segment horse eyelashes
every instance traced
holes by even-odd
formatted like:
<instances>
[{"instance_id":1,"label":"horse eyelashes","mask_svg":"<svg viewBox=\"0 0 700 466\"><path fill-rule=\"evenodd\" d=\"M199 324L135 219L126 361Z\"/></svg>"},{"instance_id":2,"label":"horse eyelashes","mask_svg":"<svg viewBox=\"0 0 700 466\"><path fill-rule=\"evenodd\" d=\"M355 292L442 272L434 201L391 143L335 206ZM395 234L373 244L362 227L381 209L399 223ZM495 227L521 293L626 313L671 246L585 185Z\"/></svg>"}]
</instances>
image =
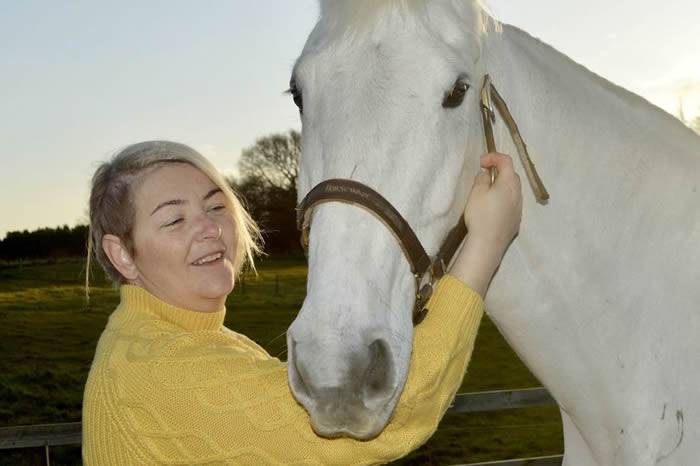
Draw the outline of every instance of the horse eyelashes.
<instances>
[{"instance_id":1,"label":"horse eyelashes","mask_svg":"<svg viewBox=\"0 0 700 466\"><path fill-rule=\"evenodd\" d=\"M296 106L297 106L299 110L303 115L303 100L302 93L296 83L296 81L293 77L290 83L290 87L287 92L292 95L293 100Z\"/></svg>"}]
</instances>

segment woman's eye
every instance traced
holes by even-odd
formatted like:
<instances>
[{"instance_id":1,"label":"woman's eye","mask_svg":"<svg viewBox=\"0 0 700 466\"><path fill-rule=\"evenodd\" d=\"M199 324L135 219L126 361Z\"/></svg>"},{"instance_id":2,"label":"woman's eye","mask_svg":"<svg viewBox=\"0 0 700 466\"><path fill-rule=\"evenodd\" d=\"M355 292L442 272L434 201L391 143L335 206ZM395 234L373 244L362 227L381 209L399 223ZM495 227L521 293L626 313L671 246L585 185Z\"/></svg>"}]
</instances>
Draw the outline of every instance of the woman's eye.
<instances>
[{"instance_id":1,"label":"woman's eye","mask_svg":"<svg viewBox=\"0 0 700 466\"><path fill-rule=\"evenodd\" d=\"M179 218L163 226L170 227L168 226L173 226L183 221L183 219L182 218Z\"/></svg>"},{"instance_id":2,"label":"woman's eye","mask_svg":"<svg viewBox=\"0 0 700 466\"><path fill-rule=\"evenodd\" d=\"M225 206L223 205L217 205L212 207L208 210L213 211L219 211L225 209Z\"/></svg>"}]
</instances>

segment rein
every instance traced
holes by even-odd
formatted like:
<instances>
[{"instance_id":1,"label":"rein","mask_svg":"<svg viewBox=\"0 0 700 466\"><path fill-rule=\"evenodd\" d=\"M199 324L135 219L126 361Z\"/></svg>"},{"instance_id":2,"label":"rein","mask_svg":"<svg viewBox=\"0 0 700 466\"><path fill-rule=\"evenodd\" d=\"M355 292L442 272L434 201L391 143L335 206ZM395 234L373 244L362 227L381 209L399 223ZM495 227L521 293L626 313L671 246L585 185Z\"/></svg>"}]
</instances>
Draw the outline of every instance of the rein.
<instances>
[{"instance_id":1,"label":"rein","mask_svg":"<svg viewBox=\"0 0 700 466\"><path fill-rule=\"evenodd\" d=\"M416 293L413 311L413 324L418 325L425 317L428 311L427 305L437 281L447 272L447 268L457 250L467 234L467 228L461 215L458 222L449 232L435 257L430 257L406 220L383 196L371 188L354 180L344 179L330 179L317 184L297 206L297 227L301 232L301 244L307 254L312 211L317 204L328 202L342 202L363 207L373 213L387 226L397 239L409 263L416 285ZM482 117L484 135L488 152L496 152L493 130L495 120L494 103L508 128L515 144L529 181L538 202L544 204L550 198L530 158L525 144L517 126L505 102L491 82L489 75L485 75L481 89L480 110ZM496 170L491 168L491 182L495 182Z\"/></svg>"}]
</instances>

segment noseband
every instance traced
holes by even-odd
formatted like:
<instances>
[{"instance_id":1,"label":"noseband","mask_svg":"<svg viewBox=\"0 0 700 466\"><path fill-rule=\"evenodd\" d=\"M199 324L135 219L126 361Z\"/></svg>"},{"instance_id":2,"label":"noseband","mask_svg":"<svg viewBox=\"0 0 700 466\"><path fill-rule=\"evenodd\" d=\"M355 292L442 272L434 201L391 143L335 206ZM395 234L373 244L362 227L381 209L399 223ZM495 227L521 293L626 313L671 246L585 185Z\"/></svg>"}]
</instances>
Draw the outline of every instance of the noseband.
<instances>
[{"instance_id":1,"label":"noseband","mask_svg":"<svg viewBox=\"0 0 700 466\"><path fill-rule=\"evenodd\" d=\"M359 182L347 179L330 179L317 184L297 206L297 226L301 233L301 245L308 254L308 239L313 208L320 203L331 202L341 202L361 206L377 216L390 230L395 236L408 260L416 285L416 293L413 314L413 322L416 326L423 320L428 310L426 306L436 283L445 273L455 253L467 234L467 229L462 216L446 237L436 256L432 258L428 255L414 232L406 220L386 199L373 189ZM494 103L512 136L531 186L539 203L545 203L549 196L530 158L517 126L504 101L491 82L489 75L485 75L481 89L480 108L486 145L489 152L496 152L492 125L495 121ZM491 182L495 181L496 171L491 169Z\"/></svg>"}]
</instances>

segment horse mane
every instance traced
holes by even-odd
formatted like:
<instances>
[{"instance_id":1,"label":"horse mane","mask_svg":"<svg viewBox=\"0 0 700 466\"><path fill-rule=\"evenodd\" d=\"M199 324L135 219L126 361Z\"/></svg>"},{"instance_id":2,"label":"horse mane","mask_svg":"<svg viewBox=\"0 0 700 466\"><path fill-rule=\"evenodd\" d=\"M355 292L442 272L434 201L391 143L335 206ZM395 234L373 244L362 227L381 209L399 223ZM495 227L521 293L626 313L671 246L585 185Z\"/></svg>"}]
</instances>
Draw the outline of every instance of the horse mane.
<instances>
[{"instance_id":1,"label":"horse mane","mask_svg":"<svg viewBox=\"0 0 700 466\"><path fill-rule=\"evenodd\" d=\"M320 21L329 22L342 29L360 29L388 12L398 13L402 18L414 18L424 24L430 24L436 20L442 24L449 21L460 25L460 29L469 33L474 33L478 43L481 36L490 29L500 31L501 27L499 22L492 17L484 0L337 0L320 0Z\"/></svg>"},{"instance_id":2,"label":"horse mane","mask_svg":"<svg viewBox=\"0 0 700 466\"><path fill-rule=\"evenodd\" d=\"M387 8L391 8L400 9L413 12L418 12L425 4L424 0L320 0L320 12L322 18L333 18L337 19L342 18L348 23L354 23L358 24L365 23Z\"/></svg>"}]
</instances>

